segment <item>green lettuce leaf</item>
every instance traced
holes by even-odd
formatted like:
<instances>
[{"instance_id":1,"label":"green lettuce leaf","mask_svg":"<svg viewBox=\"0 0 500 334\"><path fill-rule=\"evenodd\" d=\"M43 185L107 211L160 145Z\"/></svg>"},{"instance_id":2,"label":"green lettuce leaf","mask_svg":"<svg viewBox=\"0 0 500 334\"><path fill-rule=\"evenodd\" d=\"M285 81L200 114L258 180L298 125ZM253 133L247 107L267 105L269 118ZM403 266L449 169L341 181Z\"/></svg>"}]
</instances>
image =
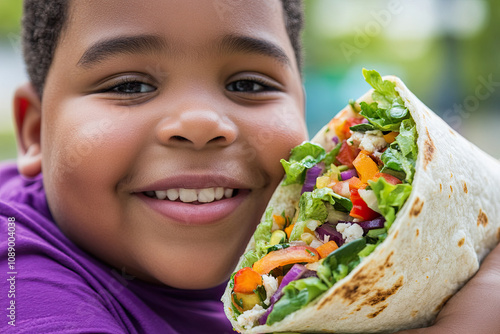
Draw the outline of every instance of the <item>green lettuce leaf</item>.
<instances>
[{"instance_id":1,"label":"green lettuce leaf","mask_svg":"<svg viewBox=\"0 0 500 334\"><path fill-rule=\"evenodd\" d=\"M290 240L299 240L304 231L305 227L310 220L316 220L322 223L328 218L328 210L326 205L327 201L339 211L348 212L352 209L352 203L349 199L334 193L332 189L325 187L326 188L316 189L311 192L304 192L299 201L299 211L296 223L291 233Z\"/></svg>"},{"instance_id":2,"label":"green lettuce leaf","mask_svg":"<svg viewBox=\"0 0 500 334\"><path fill-rule=\"evenodd\" d=\"M308 304L317 297L326 291L328 288L318 277L310 277L309 278L301 279L291 282L283 288L283 297L274 305L273 309L269 315L266 324L270 325L284 319L288 315L300 309Z\"/></svg>"},{"instance_id":3,"label":"green lettuce leaf","mask_svg":"<svg viewBox=\"0 0 500 334\"><path fill-rule=\"evenodd\" d=\"M285 171L286 175L283 185L296 184L301 184L304 182L306 170L312 167L325 158L327 152L320 145L309 142L305 142L300 145L292 149L289 161L281 158L281 163Z\"/></svg>"},{"instance_id":4,"label":"green lettuce leaf","mask_svg":"<svg viewBox=\"0 0 500 334\"><path fill-rule=\"evenodd\" d=\"M403 101L395 89L395 85L392 81L383 80L379 73L374 70L369 70L363 69L363 75L365 79L374 89L372 97L375 102L368 104L364 102L360 103L361 109L360 114L367 118L372 125L379 130L384 131L398 131L403 120L410 118L410 114Z\"/></svg>"},{"instance_id":5,"label":"green lettuce leaf","mask_svg":"<svg viewBox=\"0 0 500 334\"><path fill-rule=\"evenodd\" d=\"M401 184L393 185L389 183L382 177L374 181L368 181L377 198L379 208L386 221L385 226L388 231L394 221L397 213L401 208L410 194L412 189L411 184Z\"/></svg>"},{"instance_id":6,"label":"green lettuce leaf","mask_svg":"<svg viewBox=\"0 0 500 334\"><path fill-rule=\"evenodd\" d=\"M273 222L272 217L272 207L270 207L266 210L264 218L258 225L254 234L255 247L256 257L260 258L267 253L266 247L269 243L271 237L272 231ZM249 259L254 259L254 257L249 255Z\"/></svg>"}]
</instances>

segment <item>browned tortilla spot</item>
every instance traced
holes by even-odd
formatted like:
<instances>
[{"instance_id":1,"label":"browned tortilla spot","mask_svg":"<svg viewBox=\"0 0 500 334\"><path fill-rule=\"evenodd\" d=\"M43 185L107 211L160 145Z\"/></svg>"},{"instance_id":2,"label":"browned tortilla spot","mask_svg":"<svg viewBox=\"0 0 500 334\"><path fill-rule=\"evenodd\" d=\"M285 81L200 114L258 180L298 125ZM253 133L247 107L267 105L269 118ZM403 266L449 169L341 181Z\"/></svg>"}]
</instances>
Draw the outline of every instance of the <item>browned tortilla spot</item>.
<instances>
[{"instance_id":1,"label":"browned tortilla spot","mask_svg":"<svg viewBox=\"0 0 500 334\"><path fill-rule=\"evenodd\" d=\"M467 186L465 181L463 181L463 189L465 193L469 193L468 192Z\"/></svg>"},{"instance_id":2,"label":"browned tortilla spot","mask_svg":"<svg viewBox=\"0 0 500 334\"><path fill-rule=\"evenodd\" d=\"M424 203L425 202L421 201L419 197L417 197L410 211L410 217L416 217L421 213Z\"/></svg>"},{"instance_id":3,"label":"browned tortilla spot","mask_svg":"<svg viewBox=\"0 0 500 334\"><path fill-rule=\"evenodd\" d=\"M371 295L369 299L365 301L362 305L365 305L374 306L380 303L385 301L388 298L397 292L402 285L403 283L403 276L400 276L396 283L395 282L394 286L389 289L380 289L372 290L370 293Z\"/></svg>"},{"instance_id":4,"label":"browned tortilla spot","mask_svg":"<svg viewBox=\"0 0 500 334\"><path fill-rule=\"evenodd\" d=\"M451 129L448 131L453 135L455 135L455 132Z\"/></svg>"},{"instance_id":5,"label":"browned tortilla spot","mask_svg":"<svg viewBox=\"0 0 500 334\"><path fill-rule=\"evenodd\" d=\"M424 147L423 151L424 157L424 169L425 171L428 164L428 163L432 161L434 152L435 152L435 147L429 133L428 129L426 127L427 137L427 138L424 143Z\"/></svg>"},{"instance_id":6,"label":"browned tortilla spot","mask_svg":"<svg viewBox=\"0 0 500 334\"><path fill-rule=\"evenodd\" d=\"M436 307L435 312L439 312L442 308L453 295L448 295L450 296L445 297L440 304Z\"/></svg>"},{"instance_id":7,"label":"browned tortilla spot","mask_svg":"<svg viewBox=\"0 0 500 334\"><path fill-rule=\"evenodd\" d=\"M488 218L486 214L480 208L479 213L477 223L478 226L483 225L485 228L488 223Z\"/></svg>"},{"instance_id":8,"label":"browned tortilla spot","mask_svg":"<svg viewBox=\"0 0 500 334\"><path fill-rule=\"evenodd\" d=\"M395 234L394 232L394 238L393 236L394 239L398 236L399 230L396 230Z\"/></svg>"},{"instance_id":9,"label":"browned tortilla spot","mask_svg":"<svg viewBox=\"0 0 500 334\"><path fill-rule=\"evenodd\" d=\"M453 173L450 173L451 177L450 175L450 178L453 178Z\"/></svg>"},{"instance_id":10,"label":"browned tortilla spot","mask_svg":"<svg viewBox=\"0 0 500 334\"><path fill-rule=\"evenodd\" d=\"M453 192L453 189L451 185L450 186L450 191Z\"/></svg>"},{"instance_id":11,"label":"browned tortilla spot","mask_svg":"<svg viewBox=\"0 0 500 334\"><path fill-rule=\"evenodd\" d=\"M373 313L367 315L368 318L374 318L384 310L388 305L386 304L382 306L379 309Z\"/></svg>"},{"instance_id":12,"label":"browned tortilla spot","mask_svg":"<svg viewBox=\"0 0 500 334\"><path fill-rule=\"evenodd\" d=\"M416 235L418 238L419 234L419 230L417 227L416 231Z\"/></svg>"},{"instance_id":13,"label":"browned tortilla spot","mask_svg":"<svg viewBox=\"0 0 500 334\"><path fill-rule=\"evenodd\" d=\"M461 238L463 239L459 240L458 245L458 247L464 246L463 245L465 242L465 238Z\"/></svg>"},{"instance_id":14,"label":"browned tortilla spot","mask_svg":"<svg viewBox=\"0 0 500 334\"><path fill-rule=\"evenodd\" d=\"M412 310L411 317L416 317L419 311L418 310L414 310L413 312Z\"/></svg>"},{"instance_id":15,"label":"browned tortilla spot","mask_svg":"<svg viewBox=\"0 0 500 334\"><path fill-rule=\"evenodd\" d=\"M442 184L440 184L440 192L442 192Z\"/></svg>"}]
</instances>

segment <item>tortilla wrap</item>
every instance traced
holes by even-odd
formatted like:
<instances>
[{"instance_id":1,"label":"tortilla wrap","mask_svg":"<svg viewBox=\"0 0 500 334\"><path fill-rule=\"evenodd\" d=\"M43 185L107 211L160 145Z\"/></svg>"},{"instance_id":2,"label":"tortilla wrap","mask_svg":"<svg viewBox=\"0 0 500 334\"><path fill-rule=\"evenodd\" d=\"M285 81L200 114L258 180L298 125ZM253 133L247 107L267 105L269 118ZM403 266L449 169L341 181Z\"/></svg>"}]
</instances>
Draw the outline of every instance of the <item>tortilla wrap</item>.
<instances>
[{"instance_id":1,"label":"tortilla wrap","mask_svg":"<svg viewBox=\"0 0 500 334\"><path fill-rule=\"evenodd\" d=\"M399 212L389 231L387 239L381 244L348 275L307 306L289 315L285 319L270 326L264 325L245 330L234 320L231 308L231 288L227 288L223 298L226 313L235 329L244 333L262 333L287 331L300 332L368 333L393 332L397 330L422 327L431 324L443 306L477 271L482 260L500 241L500 163L465 139L452 129L440 118L413 95L398 77L387 76L382 79L392 81L416 123L418 135L417 145L419 150L412 192ZM291 215L300 196L300 185L278 186L268 205L278 216L284 210ZM326 126L310 141L324 145ZM372 89L356 101L372 102ZM336 117L352 109L347 105ZM247 251L255 246L253 240L248 244Z\"/></svg>"}]
</instances>

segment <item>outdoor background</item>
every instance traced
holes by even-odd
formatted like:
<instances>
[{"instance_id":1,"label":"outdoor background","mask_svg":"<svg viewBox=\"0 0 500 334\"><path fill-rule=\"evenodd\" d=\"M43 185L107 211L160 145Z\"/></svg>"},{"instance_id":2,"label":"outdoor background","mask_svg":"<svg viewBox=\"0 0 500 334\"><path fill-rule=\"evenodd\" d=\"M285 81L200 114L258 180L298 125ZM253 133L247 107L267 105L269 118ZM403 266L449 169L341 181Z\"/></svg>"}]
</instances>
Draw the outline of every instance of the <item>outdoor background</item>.
<instances>
[{"instance_id":1,"label":"outdoor background","mask_svg":"<svg viewBox=\"0 0 500 334\"><path fill-rule=\"evenodd\" d=\"M394 74L401 77L414 94L469 140L495 157L500 157L500 1L494 0L305 0L307 15L306 29L304 35L306 61L304 74L307 97L307 118L310 135L314 134L352 99L356 99L369 88L363 81L361 68L375 69L383 75ZM11 99L14 88L26 80L20 47L19 21L21 13L22 0L0 0L0 160L14 158L16 154L11 113Z\"/></svg>"}]
</instances>

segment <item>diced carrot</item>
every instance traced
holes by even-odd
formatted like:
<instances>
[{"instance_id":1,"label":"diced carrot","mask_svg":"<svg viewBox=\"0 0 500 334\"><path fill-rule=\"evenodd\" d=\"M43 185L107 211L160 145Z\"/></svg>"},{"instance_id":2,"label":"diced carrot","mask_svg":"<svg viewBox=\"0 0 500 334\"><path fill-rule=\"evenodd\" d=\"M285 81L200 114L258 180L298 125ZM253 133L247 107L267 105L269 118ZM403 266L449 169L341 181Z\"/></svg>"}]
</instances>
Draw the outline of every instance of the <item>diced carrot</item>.
<instances>
[{"instance_id":1,"label":"diced carrot","mask_svg":"<svg viewBox=\"0 0 500 334\"><path fill-rule=\"evenodd\" d=\"M349 188L350 190L355 189L362 189L366 188L368 184L367 183L363 183L358 177L351 177L353 178L349 179Z\"/></svg>"},{"instance_id":2,"label":"diced carrot","mask_svg":"<svg viewBox=\"0 0 500 334\"><path fill-rule=\"evenodd\" d=\"M383 137L387 143L391 144L393 141L394 143L396 136L400 133L396 132L390 132L390 133L383 135Z\"/></svg>"},{"instance_id":3,"label":"diced carrot","mask_svg":"<svg viewBox=\"0 0 500 334\"><path fill-rule=\"evenodd\" d=\"M274 222L278 225L280 229L284 229L283 228L285 225L286 221L284 217L280 215L273 215Z\"/></svg>"},{"instance_id":4,"label":"diced carrot","mask_svg":"<svg viewBox=\"0 0 500 334\"><path fill-rule=\"evenodd\" d=\"M294 246L286 248L280 250L272 251L256 262L253 265L252 269L261 275L268 274L272 270L277 267L297 263L310 263L315 262L319 260L319 255L316 249L308 246Z\"/></svg>"},{"instance_id":5,"label":"diced carrot","mask_svg":"<svg viewBox=\"0 0 500 334\"><path fill-rule=\"evenodd\" d=\"M320 258L324 258L334 251L338 248L338 245L334 242L336 241L331 240L316 248L320 256Z\"/></svg>"},{"instance_id":6,"label":"diced carrot","mask_svg":"<svg viewBox=\"0 0 500 334\"><path fill-rule=\"evenodd\" d=\"M374 181L378 180L378 178L382 177L389 183L393 185L399 184L403 182L396 177L386 173L378 173L371 179Z\"/></svg>"},{"instance_id":7,"label":"diced carrot","mask_svg":"<svg viewBox=\"0 0 500 334\"><path fill-rule=\"evenodd\" d=\"M261 275L249 267L244 267L237 272L234 277L234 292L247 294L254 293L254 291L258 286L263 284L262 280Z\"/></svg>"},{"instance_id":8,"label":"diced carrot","mask_svg":"<svg viewBox=\"0 0 500 334\"><path fill-rule=\"evenodd\" d=\"M284 230L287 235L287 238L290 238L291 233L295 224L292 224L290 225Z\"/></svg>"},{"instance_id":9,"label":"diced carrot","mask_svg":"<svg viewBox=\"0 0 500 334\"><path fill-rule=\"evenodd\" d=\"M354 167L355 167L357 172L360 177L361 182L365 183L369 180L372 179L379 170L377 165L369 156L370 153L364 150L362 150L353 162Z\"/></svg>"}]
</instances>

